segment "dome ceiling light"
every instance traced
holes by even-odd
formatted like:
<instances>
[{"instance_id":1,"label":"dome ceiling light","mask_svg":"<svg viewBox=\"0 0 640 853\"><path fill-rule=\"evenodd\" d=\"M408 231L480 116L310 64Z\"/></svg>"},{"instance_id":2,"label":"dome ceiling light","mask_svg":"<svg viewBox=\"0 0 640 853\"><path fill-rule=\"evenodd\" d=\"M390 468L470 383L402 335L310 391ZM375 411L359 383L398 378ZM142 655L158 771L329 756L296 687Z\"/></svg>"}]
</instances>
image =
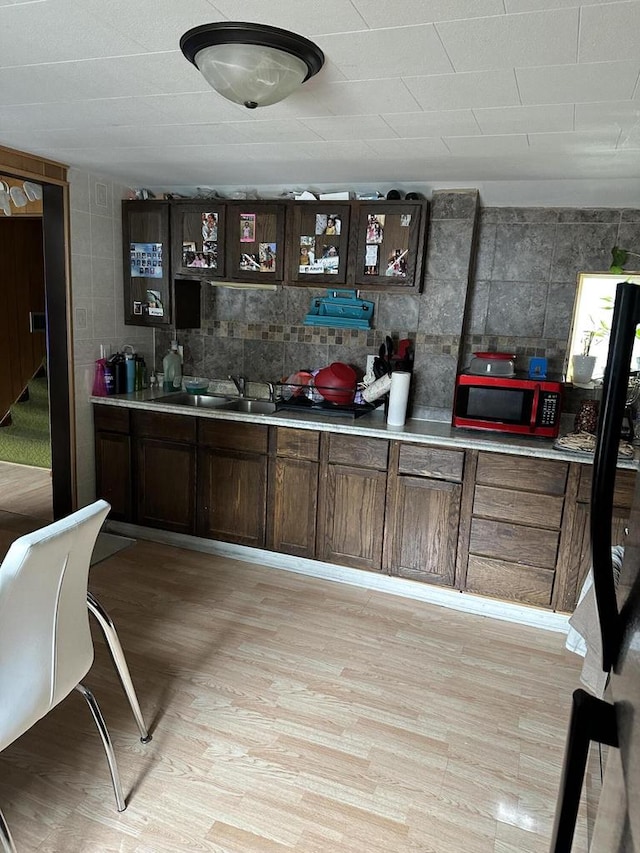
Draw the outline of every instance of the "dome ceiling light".
<instances>
[{"instance_id":1,"label":"dome ceiling light","mask_svg":"<svg viewBox=\"0 0 640 853\"><path fill-rule=\"evenodd\" d=\"M185 33L180 40L180 48L187 59L195 65L214 89L227 99L251 109L276 103L290 95L305 81L316 74L324 64L324 53L313 42L297 34L278 28L260 24L236 22L220 22L196 27Z\"/></svg>"}]
</instances>

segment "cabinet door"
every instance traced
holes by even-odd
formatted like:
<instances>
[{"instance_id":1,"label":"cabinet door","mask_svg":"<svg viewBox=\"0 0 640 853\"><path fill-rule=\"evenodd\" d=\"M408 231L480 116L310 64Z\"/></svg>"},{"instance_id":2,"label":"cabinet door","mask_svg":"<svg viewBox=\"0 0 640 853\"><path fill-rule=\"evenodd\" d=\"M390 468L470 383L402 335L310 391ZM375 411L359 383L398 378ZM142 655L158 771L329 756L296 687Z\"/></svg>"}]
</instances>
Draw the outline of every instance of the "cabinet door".
<instances>
[{"instance_id":1,"label":"cabinet door","mask_svg":"<svg viewBox=\"0 0 640 853\"><path fill-rule=\"evenodd\" d=\"M455 569L461 494L462 486L456 483L401 475L398 480L395 516L392 531L393 537L391 567L392 573L408 578L453 586L455 581Z\"/></svg>"},{"instance_id":2,"label":"cabinet door","mask_svg":"<svg viewBox=\"0 0 640 853\"><path fill-rule=\"evenodd\" d=\"M195 532L195 512L196 452L195 447L187 444L145 437L137 439L137 478L137 523L144 526L157 527L175 532L191 534Z\"/></svg>"},{"instance_id":3,"label":"cabinet door","mask_svg":"<svg viewBox=\"0 0 640 853\"><path fill-rule=\"evenodd\" d=\"M357 568L381 571L385 504L386 472L329 464L327 468L326 485L321 508L322 518L322 532L318 539L319 559Z\"/></svg>"},{"instance_id":4,"label":"cabinet door","mask_svg":"<svg viewBox=\"0 0 640 853\"><path fill-rule=\"evenodd\" d=\"M315 558L316 521L318 478L318 463L313 461L277 457L274 462L273 477L270 505L272 514L272 531L269 546L272 550L307 558Z\"/></svg>"},{"instance_id":5,"label":"cabinet door","mask_svg":"<svg viewBox=\"0 0 640 853\"><path fill-rule=\"evenodd\" d=\"M199 450L198 465L198 535L239 544L262 548L265 543L266 491L267 456L263 455L208 448Z\"/></svg>"},{"instance_id":6,"label":"cabinet door","mask_svg":"<svg viewBox=\"0 0 640 853\"><path fill-rule=\"evenodd\" d=\"M288 268L288 281L315 286L344 284L346 280L350 217L351 206L349 202L318 203L312 201L295 203L291 208L291 222L288 235L288 246L290 253Z\"/></svg>"},{"instance_id":7,"label":"cabinet door","mask_svg":"<svg viewBox=\"0 0 640 853\"><path fill-rule=\"evenodd\" d=\"M129 435L99 431L95 431L95 440L96 497L105 499L111 504L110 519L132 522L131 489L131 440Z\"/></svg>"},{"instance_id":8,"label":"cabinet door","mask_svg":"<svg viewBox=\"0 0 640 853\"><path fill-rule=\"evenodd\" d=\"M286 206L281 203L258 202L250 201L229 203L227 207L226 274L227 279L264 284L274 284L282 282L284 274L285 230L285 216Z\"/></svg>"},{"instance_id":9,"label":"cabinet door","mask_svg":"<svg viewBox=\"0 0 640 853\"><path fill-rule=\"evenodd\" d=\"M580 503L576 506L576 511L571 536L571 543L569 563L569 575L566 580L565 594L562 600L557 601L557 610L571 612L576 606L580 591L591 564L590 541L590 504ZM611 545L625 545L625 531L629 523L629 509L614 507L612 518Z\"/></svg>"},{"instance_id":10,"label":"cabinet door","mask_svg":"<svg viewBox=\"0 0 640 853\"><path fill-rule=\"evenodd\" d=\"M172 265L174 273L192 277L209 279L223 277L225 273L225 205L202 199L171 204Z\"/></svg>"},{"instance_id":11,"label":"cabinet door","mask_svg":"<svg viewBox=\"0 0 640 853\"><path fill-rule=\"evenodd\" d=\"M122 212L124 280L124 309L125 325L166 326L171 322L169 219L169 202L157 201L123 201Z\"/></svg>"},{"instance_id":12,"label":"cabinet door","mask_svg":"<svg viewBox=\"0 0 640 853\"><path fill-rule=\"evenodd\" d=\"M358 204L357 237L357 248L349 272L349 280L356 286L367 289L371 287L390 289L405 287L420 287L425 246L427 203L385 202L371 202Z\"/></svg>"}]
</instances>

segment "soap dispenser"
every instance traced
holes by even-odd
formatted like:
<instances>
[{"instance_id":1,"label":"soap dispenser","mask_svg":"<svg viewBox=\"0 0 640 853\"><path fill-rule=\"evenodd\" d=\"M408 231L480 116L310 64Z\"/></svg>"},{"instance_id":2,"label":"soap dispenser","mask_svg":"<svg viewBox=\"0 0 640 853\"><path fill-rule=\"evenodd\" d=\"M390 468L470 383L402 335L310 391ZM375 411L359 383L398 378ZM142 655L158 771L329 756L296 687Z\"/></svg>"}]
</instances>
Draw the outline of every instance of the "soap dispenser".
<instances>
[{"instance_id":1,"label":"soap dispenser","mask_svg":"<svg viewBox=\"0 0 640 853\"><path fill-rule=\"evenodd\" d=\"M182 384L182 365L181 358L178 351L178 344L177 340L172 340L170 351L163 357L163 389L166 393L180 389Z\"/></svg>"}]
</instances>

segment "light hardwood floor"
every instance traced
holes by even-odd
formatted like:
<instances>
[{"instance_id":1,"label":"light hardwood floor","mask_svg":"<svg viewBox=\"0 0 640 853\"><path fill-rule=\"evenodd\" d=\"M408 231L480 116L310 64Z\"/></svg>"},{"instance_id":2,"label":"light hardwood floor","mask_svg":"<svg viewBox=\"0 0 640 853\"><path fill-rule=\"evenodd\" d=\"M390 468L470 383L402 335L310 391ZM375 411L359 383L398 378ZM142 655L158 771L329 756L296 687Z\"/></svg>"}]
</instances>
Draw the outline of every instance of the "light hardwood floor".
<instances>
[{"instance_id":1,"label":"light hardwood floor","mask_svg":"<svg viewBox=\"0 0 640 853\"><path fill-rule=\"evenodd\" d=\"M91 569L91 587L116 621L144 712L154 731L153 742L143 747L106 652L96 633L96 661L85 682L94 689L112 734L129 805L123 814L116 813L101 746L81 697L75 693L0 756L0 803L22 853L175 853L182 850L239 853L546 853L549 847L571 692L578 684L579 660L564 649L564 636L223 558L141 541ZM584 803L575 851L587 851Z\"/></svg>"},{"instance_id":2,"label":"light hardwood floor","mask_svg":"<svg viewBox=\"0 0 640 853\"><path fill-rule=\"evenodd\" d=\"M48 520L52 520L52 497L51 470L33 467L0 461L0 511L29 516L36 518Z\"/></svg>"}]
</instances>

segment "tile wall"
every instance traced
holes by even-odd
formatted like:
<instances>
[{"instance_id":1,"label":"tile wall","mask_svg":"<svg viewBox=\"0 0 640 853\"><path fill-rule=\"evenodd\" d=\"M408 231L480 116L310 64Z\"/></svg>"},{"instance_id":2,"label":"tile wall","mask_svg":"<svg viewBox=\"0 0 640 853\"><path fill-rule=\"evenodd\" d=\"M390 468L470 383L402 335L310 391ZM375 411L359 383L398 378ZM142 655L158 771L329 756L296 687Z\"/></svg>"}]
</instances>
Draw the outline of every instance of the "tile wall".
<instances>
[{"instance_id":1,"label":"tile wall","mask_svg":"<svg viewBox=\"0 0 640 853\"><path fill-rule=\"evenodd\" d=\"M69 173L71 220L71 281L75 399L76 450L78 478L78 505L82 506L93 500L95 495L94 448L92 413L88 399L92 389L95 361L100 355L100 343L117 349L129 343L150 360L152 349L152 330L124 325L121 206L124 188L108 179L73 168Z\"/></svg>"},{"instance_id":2,"label":"tile wall","mask_svg":"<svg viewBox=\"0 0 640 853\"><path fill-rule=\"evenodd\" d=\"M184 374L218 378L240 372L254 381L276 381L299 369L320 367L338 359L364 370L368 353L376 354L387 333L397 340L408 337L416 342L414 401L416 406L433 411L450 409L472 261L478 206L478 192L474 190L436 191L433 196L424 288L421 294L385 294L361 291L361 297L375 303L372 331L308 327L301 324L313 298L325 294L325 289L286 287L275 291L239 290L202 284L202 323L200 329L179 332L178 338L184 347ZM156 332L157 354L156 369L161 370L162 356L169 346L171 332Z\"/></svg>"},{"instance_id":3,"label":"tile wall","mask_svg":"<svg viewBox=\"0 0 640 853\"><path fill-rule=\"evenodd\" d=\"M312 298L324 294L324 289L281 288L277 291L241 291L203 284L201 329L180 332L179 337L185 348L185 373L217 379L235 371L256 380L274 381L304 367L318 367L337 359L364 369L367 353L375 353L387 333L397 340L406 336L415 341L414 404L430 416L449 417L457 368L467 366L473 349L508 350L518 354L518 367L526 369L530 355L547 356L552 372L562 372L569 333L578 272L608 270L614 244L640 253L640 209L581 208L480 208L477 190L435 191L432 200L425 279L421 294L384 294L361 291L362 297L375 302L374 328L368 332L302 326ZM157 370L169 343L171 333L157 333ZM580 399L569 396L567 401L570 412Z\"/></svg>"}]
</instances>

